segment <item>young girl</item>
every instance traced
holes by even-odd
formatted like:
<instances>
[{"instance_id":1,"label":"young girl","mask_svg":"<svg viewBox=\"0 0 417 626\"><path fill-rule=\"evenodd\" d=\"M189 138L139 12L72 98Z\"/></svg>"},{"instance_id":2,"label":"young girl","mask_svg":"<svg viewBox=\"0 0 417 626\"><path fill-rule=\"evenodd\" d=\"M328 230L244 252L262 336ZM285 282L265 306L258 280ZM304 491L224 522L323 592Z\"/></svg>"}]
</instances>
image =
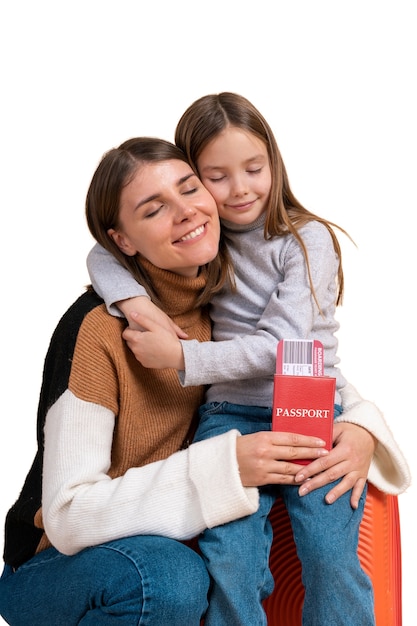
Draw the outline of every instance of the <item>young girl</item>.
<instances>
[{"instance_id":1,"label":"young girl","mask_svg":"<svg viewBox=\"0 0 417 626\"><path fill-rule=\"evenodd\" d=\"M144 316L132 316L147 332L125 331L124 337L144 366L178 368L184 386L209 383L205 405L201 408L196 440L202 440L235 428L244 433L270 429L273 376L275 368L277 339L318 339L323 343L325 354L325 374L336 378L335 417L345 410L335 425L335 446L327 457L299 470L298 478L302 483L300 490L283 478L281 486L261 489L261 503L258 512L241 520L204 531L199 543L213 581L206 626L266 624L261 602L271 593L273 584L268 566L271 532L267 517L278 492L282 495L291 519L296 545L302 565L305 594L302 624L374 625L372 586L356 558L358 534L366 492L366 480L374 447L373 433L378 443L370 473L378 487L392 492L405 489L409 481L408 469L375 405L361 401L338 369L335 310L343 295L343 277L340 248L331 223L307 211L293 195L276 141L267 122L251 103L237 94L225 93L200 98L184 113L176 129L176 143L186 152L217 204L222 223L222 245L232 257L235 278L210 301L214 343L181 339ZM105 279L110 265L96 248L87 260L93 283L109 304L140 294L135 284L131 287L119 271L117 290L112 290ZM126 314L140 307L140 302L118 303ZM358 457L352 456L352 447L358 452ZM352 424L364 425L370 432ZM330 491L326 485L333 479Z\"/></svg>"}]
</instances>

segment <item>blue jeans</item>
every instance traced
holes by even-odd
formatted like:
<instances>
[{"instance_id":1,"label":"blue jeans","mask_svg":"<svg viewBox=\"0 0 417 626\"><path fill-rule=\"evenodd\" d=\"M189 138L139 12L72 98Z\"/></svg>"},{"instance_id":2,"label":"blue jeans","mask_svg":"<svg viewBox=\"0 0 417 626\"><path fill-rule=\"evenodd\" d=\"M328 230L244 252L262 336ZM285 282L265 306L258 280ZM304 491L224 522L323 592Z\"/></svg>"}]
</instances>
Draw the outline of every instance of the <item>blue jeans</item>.
<instances>
[{"instance_id":1,"label":"blue jeans","mask_svg":"<svg viewBox=\"0 0 417 626\"><path fill-rule=\"evenodd\" d=\"M6 565L0 580L0 613L8 623L14 626L98 626L122 625L161 626L198 626L206 608L210 579L204 562L196 552L179 542L159 536L135 536L113 541L94 547L88 548L72 556L64 556L52 547L40 553L14 571Z\"/></svg>"},{"instance_id":2,"label":"blue jeans","mask_svg":"<svg viewBox=\"0 0 417 626\"><path fill-rule=\"evenodd\" d=\"M366 491L362 495L359 509L353 510L350 505L350 492L344 495L331 505L326 504L324 497L330 488L330 484L300 498L297 486L273 485L260 489L260 507L256 513L231 523L206 530L200 538L199 545L212 579L209 608L205 618L205 626L260 626L268 623L261 602L273 592L274 583L269 567L269 557L272 540L272 531L268 516L278 495L282 496L291 521L297 552L302 565L302 579L305 590L302 626L375 626L372 583L362 568L357 553L359 528L363 515ZM236 427L243 435L271 428L271 408L235 405L224 402L205 404L200 410L201 420L194 440L206 439ZM341 413L341 407L335 406L335 416Z\"/></svg>"}]
</instances>

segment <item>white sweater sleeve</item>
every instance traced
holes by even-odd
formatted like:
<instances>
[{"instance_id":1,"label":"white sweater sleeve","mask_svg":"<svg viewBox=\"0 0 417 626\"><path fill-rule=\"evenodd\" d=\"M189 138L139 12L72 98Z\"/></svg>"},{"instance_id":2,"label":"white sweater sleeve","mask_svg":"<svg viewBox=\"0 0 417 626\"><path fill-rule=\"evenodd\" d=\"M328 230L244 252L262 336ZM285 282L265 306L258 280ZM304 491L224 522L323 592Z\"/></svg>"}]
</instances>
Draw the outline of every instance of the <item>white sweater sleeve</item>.
<instances>
[{"instance_id":1,"label":"white sweater sleeve","mask_svg":"<svg viewBox=\"0 0 417 626\"><path fill-rule=\"evenodd\" d=\"M368 478L378 489L388 494L397 495L405 491L411 485L411 476L407 461L396 442L386 422L382 413L376 405L369 401L363 399L351 384L347 384L340 392L342 397L343 413L334 421L339 422L350 422L361 426L371 432L377 440L377 445L370 468Z\"/></svg>"},{"instance_id":2,"label":"white sweater sleeve","mask_svg":"<svg viewBox=\"0 0 417 626\"><path fill-rule=\"evenodd\" d=\"M87 267L92 285L97 294L104 300L108 311L111 315L118 317L124 316L115 304L116 302L138 296L148 296L146 291L133 277L127 269L123 267L111 253L98 244L96 244L89 253L87 257Z\"/></svg>"},{"instance_id":3,"label":"white sweater sleeve","mask_svg":"<svg viewBox=\"0 0 417 626\"><path fill-rule=\"evenodd\" d=\"M189 539L206 528L225 523L252 513L258 509L258 489L243 487L240 479L236 453L236 439L239 434L237 430L194 444L164 460L129 469L120 477L111 479L108 474L114 425L114 413L93 403L78 400L68 389L49 411L46 418L42 513L45 530L49 539L58 550L70 556L83 548L126 536L145 534L156 534L178 539Z\"/></svg>"}]
</instances>

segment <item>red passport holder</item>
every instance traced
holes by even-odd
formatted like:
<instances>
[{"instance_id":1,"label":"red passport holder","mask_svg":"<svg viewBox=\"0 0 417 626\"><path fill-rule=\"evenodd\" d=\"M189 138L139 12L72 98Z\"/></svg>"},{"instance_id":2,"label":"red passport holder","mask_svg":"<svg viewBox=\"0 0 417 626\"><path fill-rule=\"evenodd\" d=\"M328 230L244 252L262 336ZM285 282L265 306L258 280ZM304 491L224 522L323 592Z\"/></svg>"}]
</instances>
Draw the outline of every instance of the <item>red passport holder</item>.
<instances>
[{"instance_id":1,"label":"red passport holder","mask_svg":"<svg viewBox=\"0 0 417 626\"><path fill-rule=\"evenodd\" d=\"M336 378L323 376L285 375L275 373L274 380L272 426L273 431L291 432L320 437L325 441L325 446L328 450L332 449L335 393ZM301 464L308 464L312 459L296 461ZM277 362L277 371L282 371L282 364Z\"/></svg>"}]
</instances>

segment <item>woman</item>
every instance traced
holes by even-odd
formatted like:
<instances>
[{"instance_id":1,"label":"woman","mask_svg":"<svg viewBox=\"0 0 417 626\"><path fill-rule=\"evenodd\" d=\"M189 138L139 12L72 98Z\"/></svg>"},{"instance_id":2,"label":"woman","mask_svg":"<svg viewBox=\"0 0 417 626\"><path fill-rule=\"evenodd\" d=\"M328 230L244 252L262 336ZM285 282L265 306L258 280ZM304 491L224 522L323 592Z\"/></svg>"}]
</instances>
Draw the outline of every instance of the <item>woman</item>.
<instances>
[{"instance_id":1,"label":"woman","mask_svg":"<svg viewBox=\"0 0 417 626\"><path fill-rule=\"evenodd\" d=\"M5 541L5 567L0 583L0 613L11 625L139 624L198 625L207 607L209 576L201 557L181 542L208 528L254 513L258 506L257 486L285 480L293 484L298 465L289 470L286 459L316 458L326 455L323 442L315 438L271 433L242 436L235 430L215 438L185 447L193 429L193 419L204 396L204 387L182 388L175 370L149 370L139 364L121 337L125 322L108 314L102 301L90 288L70 307L57 326L46 358L38 414L38 452L17 502L7 514ZM143 138L129 140L104 156L94 175L87 195L86 210L90 231L100 244L117 256L189 337L202 341L210 339L210 322L204 305L228 277L227 259L217 256L220 229L216 205L178 148L162 140Z\"/></svg>"}]
</instances>

